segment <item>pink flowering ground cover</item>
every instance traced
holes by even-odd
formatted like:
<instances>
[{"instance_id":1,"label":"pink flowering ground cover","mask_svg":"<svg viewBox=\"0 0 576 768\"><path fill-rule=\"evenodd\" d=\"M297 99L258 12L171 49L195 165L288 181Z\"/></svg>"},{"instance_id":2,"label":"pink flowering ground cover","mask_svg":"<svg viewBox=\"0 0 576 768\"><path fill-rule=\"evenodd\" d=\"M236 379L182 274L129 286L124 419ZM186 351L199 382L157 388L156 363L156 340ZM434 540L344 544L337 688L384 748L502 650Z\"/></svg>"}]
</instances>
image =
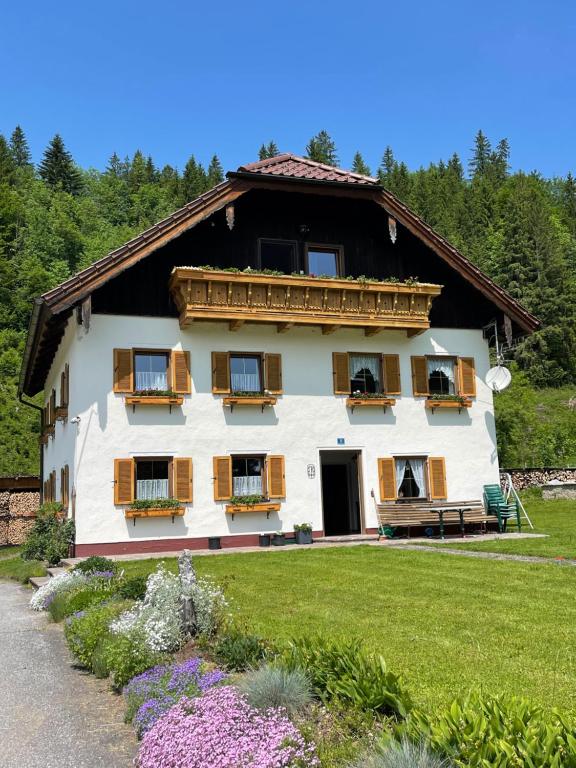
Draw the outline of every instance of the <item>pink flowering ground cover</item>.
<instances>
[{"instance_id":1,"label":"pink flowering ground cover","mask_svg":"<svg viewBox=\"0 0 576 768\"><path fill-rule=\"evenodd\" d=\"M193 699L184 698L161 717L143 737L137 764L139 768L246 768L314 768L319 765L314 746L305 742L301 735L281 709L262 711L251 707L241 693L231 685L210 689L200 697Z\"/></svg>"}]
</instances>

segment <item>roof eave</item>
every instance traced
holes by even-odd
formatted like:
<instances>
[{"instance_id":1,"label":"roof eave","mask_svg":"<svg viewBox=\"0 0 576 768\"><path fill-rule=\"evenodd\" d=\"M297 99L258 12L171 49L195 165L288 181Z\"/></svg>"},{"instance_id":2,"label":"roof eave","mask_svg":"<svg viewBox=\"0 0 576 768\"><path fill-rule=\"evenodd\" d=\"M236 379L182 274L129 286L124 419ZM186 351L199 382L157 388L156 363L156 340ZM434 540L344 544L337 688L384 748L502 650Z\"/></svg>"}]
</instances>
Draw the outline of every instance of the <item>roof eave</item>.
<instances>
[{"instance_id":1,"label":"roof eave","mask_svg":"<svg viewBox=\"0 0 576 768\"><path fill-rule=\"evenodd\" d=\"M26 342L21 365L18 388L18 396L24 394L29 395L28 386L30 380L31 370L29 369L30 361L35 358L42 334L45 325L50 313L47 303L43 297L34 299L32 312L30 318L27 335Z\"/></svg>"},{"instance_id":2,"label":"roof eave","mask_svg":"<svg viewBox=\"0 0 576 768\"><path fill-rule=\"evenodd\" d=\"M276 182L298 184L308 184L325 188L329 186L350 190L368 190L379 191L384 189L379 183L365 183L316 179L296 176L285 176L278 174L235 171L226 173L227 178L237 178L250 181Z\"/></svg>"}]
</instances>

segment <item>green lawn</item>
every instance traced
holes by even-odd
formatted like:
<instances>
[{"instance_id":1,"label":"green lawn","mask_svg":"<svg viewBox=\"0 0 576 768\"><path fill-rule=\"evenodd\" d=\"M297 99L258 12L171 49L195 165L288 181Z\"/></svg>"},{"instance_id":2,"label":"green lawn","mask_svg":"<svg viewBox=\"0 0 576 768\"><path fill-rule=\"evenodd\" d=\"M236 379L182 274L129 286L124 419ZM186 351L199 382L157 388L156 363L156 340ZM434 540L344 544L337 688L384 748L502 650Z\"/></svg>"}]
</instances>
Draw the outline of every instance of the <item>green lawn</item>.
<instances>
[{"instance_id":1,"label":"green lawn","mask_svg":"<svg viewBox=\"0 0 576 768\"><path fill-rule=\"evenodd\" d=\"M20 558L19 554L22 548L19 546L8 546L4 547L0 547L0 580L5 579L10 579L26 583L30 577L37 576L42 576L46 574L46 569L44 565L37 561L25 561Z\"/></svg>"},{"instance_id":2,"label":"green lawn","mask_svg":"<svg viewBox=\"0 0 576 768\"><path fill-rule=\"evenodd\" d=\"M552 558L561 557L572 559L576 559L576 502L564 500L552 501L545 501L527 495L523 500L524 506L534 525L534 532L528 526L523 524L522 531L529 533L533 532L547 534L547 538L537 539L487 541L482 543L481 538L465 544L458 543L456 547L482 551L539 556ZM456 546L448 540L443 544L434 541L433 546Z\"/></svg>"},{"instance_id":3,"label":"green lawn","mask_svg":"<svg viewBox=\"0 0 576 768\"><path fill-rule=\"evenodd\" d=\"M576 570L557 566L475 560L453 556L361 546L345 548L239 554L196 558L197 570L226 584L236 612L262 634L273 639L318 632L335 636L357 635L385 656L392 670L402 672L416 701L430 707L476 685L490 692L506 691L525 695L544 704L573 708L576 702L574 649L576 645ZM122 563L130 573L145 573L154 568L157 561ZM175 569L176 561L165 561Z\"/></svg>"}]
</instances>

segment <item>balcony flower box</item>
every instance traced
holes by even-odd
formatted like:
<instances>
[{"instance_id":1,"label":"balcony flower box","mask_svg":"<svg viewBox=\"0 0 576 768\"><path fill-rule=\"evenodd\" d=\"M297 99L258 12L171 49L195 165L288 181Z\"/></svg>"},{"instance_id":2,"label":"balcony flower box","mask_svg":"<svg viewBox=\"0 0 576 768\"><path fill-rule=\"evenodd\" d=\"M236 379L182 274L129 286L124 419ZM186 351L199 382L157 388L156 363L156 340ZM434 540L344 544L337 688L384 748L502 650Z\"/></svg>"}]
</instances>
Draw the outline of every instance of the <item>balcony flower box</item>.
<instances>
[{"instance_id":1,"label":"balcony flower box","mask_svg":"<svg viewBox=\"0 0 576 768\"><path fill-rule=\"evenodd\" d=\"M438 408L445 409L458 409L459 413L464 408L470 408L472 405L472 401L470 397L456 396L450 396L448 397L429 397L426 401L425 408L433 411Z\"/></svg>"},{"instance_id":2,"label":"balcony flower box","mask_svg":"<svg viewBox=\"0 0 576 768\"><path fill-rule=\"evenodd\" d=\"M228 396L223 397L223 405L230 408L232 412L235 406L253 406L260 407L263 413L264 408L275 405L277 401L276 397L268 394L254 393L246 393L234 393Z\"/></svg>"},{"instance_id":3,"label":"balcony flower box","mask_svg":"<svg viewBox=\"0 0 576 768\"><path fill-rule=\"evenodd\" d=\"M265 513L268 519L271 512L277 512L280 510L281 506L279 502L261 501L263 502L251 503L232 503L226 505L226 514L230 514L233 520L235 514L254 513Z\"/></svg>"},{"instance_id":4,"label":"balcony flower box","mask_svg":"<svg viewBox=\"0 0 576 768\"><path fill-rule=\"evenodd\" d=\"M351 409L352 413L356 407L381 407L385 411L387 407L395 406L397 399L388 397L384 395L378 396L352 395L346 399L346 405Z\"/></svg>"},{"instance_id":5,"label":"balcony flower box","mask_svg":"<svg viewBox=\"0 0 576 768\"><path fill-rule=\"evenodd\" d=\"M170 410L175 406L181 406L184 400L183 396L169 391L164 392L151 390L149 391L138 392L125 396L125 405L131 405L134 412L136 406L169 406Z\"/></svg>"},{"instance_id":6,"label":"balcony flower box","mask_svg":"<svg viewBox=\"0 0 576 768\"><path fill-rule=\"evenodd\" d=\"M178 507L167 507L131 508L125 509L125 517L130 518L166 517L183 516L185 511L183 505Z\"/></svg>"}]
</instances>

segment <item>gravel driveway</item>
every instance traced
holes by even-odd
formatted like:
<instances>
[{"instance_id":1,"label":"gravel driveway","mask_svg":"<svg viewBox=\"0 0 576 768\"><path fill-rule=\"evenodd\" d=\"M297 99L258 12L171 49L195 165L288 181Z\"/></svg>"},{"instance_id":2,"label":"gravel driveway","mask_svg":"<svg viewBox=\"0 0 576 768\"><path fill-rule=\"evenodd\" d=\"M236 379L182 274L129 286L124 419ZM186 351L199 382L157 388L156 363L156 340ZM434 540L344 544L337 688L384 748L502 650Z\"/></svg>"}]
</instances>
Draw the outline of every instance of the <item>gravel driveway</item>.
<instances>
[{"instance_id":1,"label":"gravel driveway","mask_svg":"<svg viewBox=\"0 0 576 768\"><path fill-rule=\"evenodd\" d=\"M49 622L45 615L32 612L28 607L31 592L16 584L0 582L0 768L127 768L132 765L137 746L132 728L123 723L123 706L121 698L110 693L107 681L101 681L73 667L60 627Z\"/></svg>"}]
</instances>

